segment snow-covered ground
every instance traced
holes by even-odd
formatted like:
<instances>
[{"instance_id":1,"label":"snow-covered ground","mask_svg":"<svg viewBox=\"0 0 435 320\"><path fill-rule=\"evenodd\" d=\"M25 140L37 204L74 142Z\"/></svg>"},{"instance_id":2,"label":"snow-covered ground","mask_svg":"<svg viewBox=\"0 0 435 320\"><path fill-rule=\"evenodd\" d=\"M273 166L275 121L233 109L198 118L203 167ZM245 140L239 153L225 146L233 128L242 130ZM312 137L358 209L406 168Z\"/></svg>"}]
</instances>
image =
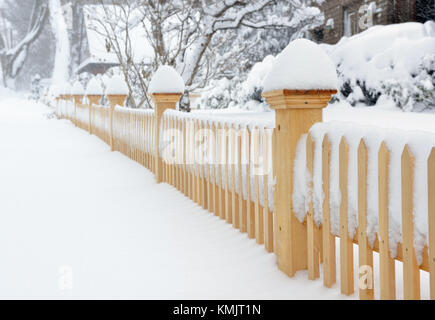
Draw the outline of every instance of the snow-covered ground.
<instances>
[{"instance_id":1,"label":"snow-covered ground","mask_svg":"<svg viewBox=\"0 0 435 320\"><path fill-rule=\"evenodd\" d=\"M11 98L0 100L0 257L0 298L127 298L170 299L174 298L261 299L277 298L294 299L343 299L348 297L340 295L338 286L332 289L323 288L322 281L308 281L306 272L300 272L291 280L277 269L275 254L267 254L264 248L220 219L205 211L167 184L155 184L152 173L119 153L111 153L108 146L95 137L65 121L46 118L49 111L46 107L25 101Z\"/></svg>"},{"instance_id":2,"label":"snow-covered ground","mask_svg":"<svg viewBox=\"0 0 435 320\"><path fill-rule=\"evenodd\" d=\"M15 98L0 99L0 257L0 298L46 298L65 299L74 298L219 299L355 299L358 294L348 297L340 295L338 269L336 285L330 289L323 287L322 280L308 281L306 271L298 272L294 278L289 278L278 270L275 255L266 253L265 249L220 219L205 211L167 184L156 184L152 173L119 153L111 153L108 146L94 136L74 127L70 122L47 118L51 111L47 107ZM403 297L401 263L396 261L398 298ZM421 272L422 298L428 298L428 273ZM376 253L374 258L375 284L375 297L379 295L378 258ZM354 249L355 276L358 269L357 245ZM359 280L355 277L355 289Z\"/></svg>"}]
</instances>

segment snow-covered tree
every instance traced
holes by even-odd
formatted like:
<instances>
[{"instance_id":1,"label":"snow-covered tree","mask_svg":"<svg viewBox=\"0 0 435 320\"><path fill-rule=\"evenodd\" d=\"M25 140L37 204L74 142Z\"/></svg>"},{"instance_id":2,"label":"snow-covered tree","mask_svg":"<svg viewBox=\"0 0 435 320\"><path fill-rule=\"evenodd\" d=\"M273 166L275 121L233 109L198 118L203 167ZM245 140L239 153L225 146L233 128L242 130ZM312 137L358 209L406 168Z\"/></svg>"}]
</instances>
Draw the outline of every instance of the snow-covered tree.
<instances>
[{"instance_id":1,"label":"snow-covered tree","mask_svg":"<svg viewBox=\"0 0 435 320\"><path fill-rule=\"evenodd\" d=\"M61 4L61 0L49 0L50 13L51 23L53 31L56 41L56 50L52 80L53 83L66 83L69 79L70 55L70 45L67 27L67 22L64 13L64 9Z\"/></svg>"},{"instance_id":2,"label":"snow-covered tree","mask_svg":"<svg viewBox=\"0 0 435 320\"><path fill-rule=\"evenodd\" d=\"M108 47L116 53L127 79L130 72L134 75L142 91L141 95L146 96L147 79L159 65L167 64L175 67L182 76L189 90L205 86L213 79L219 79L225 76L231 78L242 72L246 72L253 64L250 60L261 61L266 54L273 53L270 45L261 43L265 36L272 35L272 43L277 45L277 53L288 43L292 36L296 36L305 30L322 23L323 17L319 9L309 4L319 1L299 0L183 0L165 1L157 0L121 1L113 0L109 6L106 1L99 0L104 10L104 16L89 13L89 17L95 21L96 29L108 39ZM131 51L131 42L143 41L152 47L152 60L147 63L135 60ZM141 34L144 38L135 38L136 34ZM139 28L141 32L133 32Z\"/></svg>"},{"instance_id":3,"label":"snow-covered tree","mask_svg":"<svg viewBox=\"0 0 435 320\"><path fill-rule=\"evenodd\" d=\"M0 49L1 79L4 86L15 87L15 80L21 72L25 63L28 58L31 47L41 34L48 15L48 7L46 1L39 0L19 2L11 0L6 0L2 3L3 7L0 18Z\"/></svg>"}]
</instances>

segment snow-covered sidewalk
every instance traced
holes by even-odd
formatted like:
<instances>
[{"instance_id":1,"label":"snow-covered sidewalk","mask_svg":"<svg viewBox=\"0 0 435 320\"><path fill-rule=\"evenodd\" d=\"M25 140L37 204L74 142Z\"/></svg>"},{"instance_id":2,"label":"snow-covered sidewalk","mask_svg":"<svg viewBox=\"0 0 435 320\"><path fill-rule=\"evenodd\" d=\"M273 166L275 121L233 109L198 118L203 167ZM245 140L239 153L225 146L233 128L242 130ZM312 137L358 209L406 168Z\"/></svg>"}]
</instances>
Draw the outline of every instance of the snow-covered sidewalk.
<instances>
[{"instance_id":1,"label":"snow-covered sidewalk","mask_svg":"<svg viewBox=\"0 0 435 320\"><path fill-rule=\"evenodd\" d=\"M205 211L167 184L157 185L149 171L117 152L111 153L104 143L68 122L46 118L49 111L46 107L18 99L3 99L0 104L0 298L128 298L171 299L175 298L260 299L278 298L295 299L343 299L337 287L330 289L323 288L322 281L308 281L306 272L300 272L291 280L277 269L275 254L267 254L263 248L220 219Z\"/></svg>"}]
</instances>

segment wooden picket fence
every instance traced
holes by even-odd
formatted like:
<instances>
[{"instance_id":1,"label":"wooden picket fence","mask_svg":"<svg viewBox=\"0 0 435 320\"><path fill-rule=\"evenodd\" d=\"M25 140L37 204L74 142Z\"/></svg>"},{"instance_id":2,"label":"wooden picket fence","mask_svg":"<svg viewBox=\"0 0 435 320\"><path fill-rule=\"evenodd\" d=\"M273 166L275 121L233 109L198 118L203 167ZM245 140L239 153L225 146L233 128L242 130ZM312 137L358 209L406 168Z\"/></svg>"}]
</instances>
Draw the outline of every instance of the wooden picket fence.
<instances>
[{"instance_id":1,"label":"wooden picket fence","mask_svg":"<svg viewBox=\"0 0 435 320\"><path fill-rule=\"evenodd\" d=\"M368 150L365 142L361 140L357 149L358 169L358 224L354 239L349 236L348 221L348 194L349 156L350 148L344 136L339 143L339 185L341 196L339 223L340 258L339 267L341 293L349 295L355 292L354 257L353 245L358 243L358 257L359 271L367 274L364 285L359 288L360 299L374 299L373 251L379 252L379 265L380 295L381 299L396 299L396 279L395 260L403 262L403 290L405 299L420 299L420 270L430 272L431 280L430 286L431 294L431 300L435 298L434 274L435 270L434 259L429 260L429 247L424 247L422 265L417 264L417 256L414 247L413 191L414 175L414 157L407 144L404 148L401 159L402 223L402 232L403 242L398 245L396 258L391 258L389 239L389 185L389 167L390 152L383 141L378 151L378 194L379 202L378 235L373 247L370 246L367 231L367 184ZM322 185L324 197L322 208L322 221L321 228L316 227L313 217L313 204L311 203L307 218L308 250L308 274L310 279L320 278L319 265L323 261L323 279L325 287L331 287L336 281L336 237L331 230L330 203L330 178L331 142L326 134L321 144L322 156ZM435 232L435 182L434 178L435 170L435 147L428 161L429 205L428 223L429 227L429 246L433 256L435 248L434 238ZM309 133L307 140L307 168L313 174L314 150L314 140Z\"/></svg>"},{"instance_id":2,"label":"wooden picket fence","mask_svg":"<svg viewBox=\"0 0 435 320\"><path fill-rule=\"evenodd\" d=\"M163 171L164 181L174 186L188 197L204 208L230 223L235 228L247 233L250 238L255 238L258 244L264 244L267 252L273 252L273 217L269 192L272 181L271 167L269 163L272 150L272 139L273 129L257 126L251 127L219 120L211 121L207 118L191 117L183 113L174 111L165 113L162 119L160 148L163 162Z\"/></svg>"},{"instance_id":3,"label":"wooden picket fence","mask_svg":"<svg viewBox=\"0 0 435 320\"><path fill-rule=\"evenodd\" d=\"M277 166L276 147L276 129L259 124L253 125L220 118L211 119L206 116L188 114L171 110L164 113L157 128L154 111L73 103L64 98L58 101L58 117L72 120L78 126L99 137L108 144L112 141L113 149L122 153L154 172L159 161L162 168L163 181L172 185L203 208L231 224L257 242L264 245L267 252L276 252L276 234L278 228L274 211L275 192L271 193ZM380 299L396 299L396 279L395 260L403 262L403 275L404 295L405 299L420 299L420 271L430 272L430 298L435 300L435 147L428 160L428 209L429 245L423 250L423 262L418 266L414 246L413 193L414 157L407 145L402 153L402 223L403 242L399 244L397 257L391 258L389 243L388 192L388 180L389 150L383 142L378 153L379 231L374 247L370 246L367 233L367 175L368 157L367 146L361 141L358 150L358 228L353 239L349 236L347 195L348 187L349 145L343 137L339 147L339 185L342 199L339 220L340 230L338 236L332 232L329 201L330 181L331 143L326 134L322 142L322 185L323 189L322 222L319 228L314 221L313 199L310 203L303 226L306 230L306 237L294 246L307 247L307 262L308 278L313 280L323 275L324 286L331 287L336 283L336 239L339 239L339 261L340 289L343 294L349 295L355 292L354 244L358 244L358 258L360 269L369 274L363 287L358 288L360 299L374 299L373 251L379 253ZM308 133L306 151L307 170L313 175L315 139ZM113 112L113 124L109 120ZM288 215L292 214L288 207Z\"/></svg>"}]
</instances>

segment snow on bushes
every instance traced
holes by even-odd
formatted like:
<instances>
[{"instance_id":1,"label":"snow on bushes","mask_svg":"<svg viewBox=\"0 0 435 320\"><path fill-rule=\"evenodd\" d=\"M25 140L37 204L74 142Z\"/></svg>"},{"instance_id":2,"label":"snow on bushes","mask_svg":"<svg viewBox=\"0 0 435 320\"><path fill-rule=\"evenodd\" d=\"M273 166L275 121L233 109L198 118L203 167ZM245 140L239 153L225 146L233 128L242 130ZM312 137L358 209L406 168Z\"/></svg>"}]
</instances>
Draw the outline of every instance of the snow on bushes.
<instances>
[{"instance_id":1,"label":"snow on bushes","mask_svg":"<svg viewBox=\"0 0 435 320\"><path fill-rule=\"evenodd\" d=\"M270 91L282 89L337 89L337 76L334 64L322 48L313 42L305 39L298 39L291 42L276 58L270 55L265 57L263 61L255 64L244 82L240 83L240 79L236 78L232 80L222 79L212 85L205 93L200 103L204 108L211 108L216 109L236 107L243 109L258 111L270 110L262 95L263 91Z\"/></svg>"},{"instance_id":2,"label":"snow on bushes","mask_svg":"<svg viewBox=\"0 0 435 320\"><path fill-rule=\"evenodd\" d=\"M213 80L211 83L204 91L201 95L201 98L197 105L202 109L214 109L235 108L238 104L239 94L241 91L241 82L238 78L234 78L230 80L226 78L223 78L219 80Z\"/></svg>"},{"instance_id":3,"label":"snow on bushes","mask_svg":"<svg viewBox=\"0 0 435 320\"><path fill-rule=\"evenodd\" d=\"M407 23L372 27L365 31L349 38L344 37L335 45L321 45L335 62L339 76L339 85L341 89L341 98L348 100L351 104L362 103L373 106L383 94L394 101L399 108L408 111L417 111L435 108L434 86L435 82L435 22L429 21L424 24L418 23Z\"/></svg>"},{"instance_id":4,"label":"snow on bushes","mask_svg":"<svg viewBox=\"0 0 435 320\"><path fill-rule=\"evenodd\" d=\"M358 222L358 162L357 151L361 138L365 143L368 150L367 189L367 232L371 245L373 245L378 231L378 153L380 145L384 141L390 153L389 176L389 237L392 258L396 256L398 243L402 242L401 172L401 157L405 144L408 144L415 159L413 200L414 230L414 246L417 253L418 263L422 263L422 252L428 240L428 200L427 177L427 161L430 153L435 144L435 138L433 134L422 132L380 128L372 126L338 122L316 123L309 131L315 142L313 177L309 177L306 168L305 154L297 154L295 161L295 177L294 186L298 187L293 196L293 209L300 220L304 220L307 210L307 202L312 195L315 221L319 226L322 221L322 205L323 201L322 178L322 143L326 134L331 143L330 174L330 208L332 232L339 235L339 222L341 199L341 195L339 187L339 145L343 136L349 146L348 187L348 209L349 231L350 237L354 238ZM305 153L305 146L298 145L297 153ZM310 190L308 182L312 179L314 189ZM306 138L302 137L300 144L304 143Z\"/></svg>"},{"instance_id":5,"label":"snow on bushes","mask_svg":"<svg viewBox=\"0 0 435 320\"><path fill-rule=\"evenodd\" d=\"M374 105L378 102L393 101L396 106L406 111L417 111L435 108L435 22L429 21L424 24L418 23L407 23L373 27L355 36L342 38L336 45L321 44L320 46L334 62L338 75L338 87L341 91L334 99L346 100L353 105L359 104ZM287 70L277 67L275 76L265 80L265 76L271 68L274 60L273 56L266 57L263 62L256 63L246 78L236 77L230 80L224 79L214 82L205 89L200 102L201 108L208 109L236 108L247 109L269 109L261 96L265 85L266 91L285 88L322 87L323 65L317 61L308 69L301 68L297 61L311 58L307 53L315 45L307 40L300 39L292 42L275 60L287 60L291 67ZM290 49L299 42L300 49ZM328 68L332 80L332 66ZM320 73L322 77L312 77ZM322 59L328 60L322 53Z\"/></svg>"},{"instance_id":6,"label":"snow on bushes","mask_svg":"<svg viewBox=\"0 0 435 320\"><path fill-rule=\"evenodd\" d=\"M335 66L331 59L319 45L307 39L298 39L293 41L277 56L272 68L264 81L264 92L285 89L299 89L303 90L312 89L337 89L337 76Z\"/></svg>"},{"instance_id":7,"label":"snow on bushes","mask_svg":"<svg viewBox=\"0 0 435 320\"><path fill-rule=\"evenodd\" d=\"M180 75L174 68L170 66L164 65L165 66L160 66L153 76L149 85L148 91L150 94L157 93L184 93L185 87L184 80Z\"/></svg>"},{"instance_id":8,"label":"snow on bushes","mask_svg":"<svg viewBox=\"0 0 435 320\"><path fill-rule=\"evenodd\" d=\"M261 97L264 87L265 83L265 79L272 67L275 61L275 57L271 55L265 57L263 61L255 64L249 73L247 78L245 82L241 85L241 90L238 101L242 108L243 109L254 110L259 111L262 109L264 110L268 108L264 98ZM247 105L247 107L243 108L243 105Z\"/></svg>"},{"instance_id":9,"label":"snow on bushes","mask_svg":"<svg viewBox=\"0 0 435 320\"><path fill-rule=\"evenodd\" d=\"M243 110L260 111L268 110L269 108L265 100L261 95L263 91L265 77L266 77L273 65L275 57L271 55L265 57L263 61L255 64L244 81L237 77L230 80L225 78L215 81L206 89L199 103L202 108L209 109L238 108Z\"/></svg>"}]
</instances>

